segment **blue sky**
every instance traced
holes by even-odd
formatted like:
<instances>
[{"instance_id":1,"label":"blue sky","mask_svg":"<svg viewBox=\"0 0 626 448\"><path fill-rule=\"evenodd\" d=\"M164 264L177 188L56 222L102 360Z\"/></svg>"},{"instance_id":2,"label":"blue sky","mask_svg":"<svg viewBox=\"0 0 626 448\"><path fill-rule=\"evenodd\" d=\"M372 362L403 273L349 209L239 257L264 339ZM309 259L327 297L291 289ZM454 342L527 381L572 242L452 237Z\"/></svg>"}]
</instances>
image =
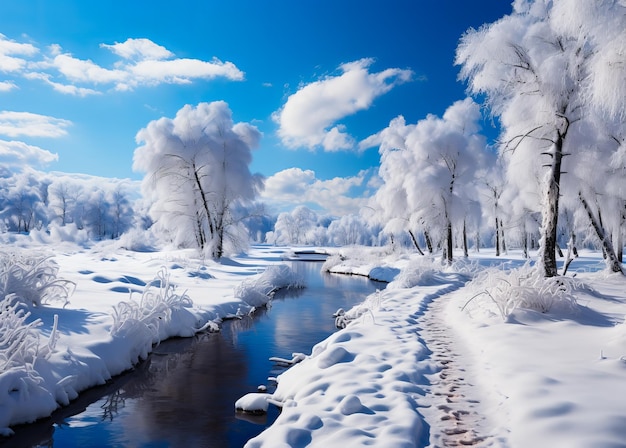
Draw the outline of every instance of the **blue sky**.
<instances>
[{"instance_id":1,"label":"blue sky","mask_svg":"<svg viewBox=\"0 0 626 448\"><path fill-rule=\"evenodd\" d=\"M454 52L460 36L466 29L496 20L512 10L508 0L269 1L158 1L3 0L0 6L0 134L5 153L18 150L31 155L20 160L47 170L140 180L143 174L131 171L136 133L151 121L164 116L172 118L183 105L222 100L228 102L235 121L250 122L264 132L260 147L255 152L251 169L268 177L268 198L279 202L301 201L336 214L359 207L357 196L368 193L368 183L380 161L377 148L365 148L358 143L386 127L391 119L401 114L411 124L431 113L439 115L456 100L463 99L465 86L457 80L458 68L453 66ZM310 198L289 193L303 190L289 183L310 186Z\"/></svg>"}]
</instances>

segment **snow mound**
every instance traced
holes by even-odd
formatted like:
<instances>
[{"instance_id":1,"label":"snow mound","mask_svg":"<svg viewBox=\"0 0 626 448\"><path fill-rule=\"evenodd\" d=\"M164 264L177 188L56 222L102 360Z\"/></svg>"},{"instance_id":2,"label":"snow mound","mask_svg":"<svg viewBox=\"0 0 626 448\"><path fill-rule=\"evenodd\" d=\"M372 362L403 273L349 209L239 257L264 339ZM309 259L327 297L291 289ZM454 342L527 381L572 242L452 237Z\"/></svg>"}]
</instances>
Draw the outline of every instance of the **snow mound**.
<instances>
[{"instance_id":1,"label":"snow mound","mask_svg":"<svg viewBox=\"0 0 626 448\"><path fill-rule=\"evenodd\" d=\"M279 265L271 265L262 273L251 278L244 280L236 287L234 296L253 307L258 307L266 305L278 290L292 288L304 288L304 280L287 265L281 264Z\"/></svg>"},{"instance_id":2,"label":"snow mound","mask_svg":"<svg viewBox=\"0 0 626 448\"><path fill-rule=\"evenodd\" d=\"M268 406L268 398L271 398L271 395L264 393L249 393L237 400L235 404L235 409L240 412L255 413L255 414L267 412Z\"/></svg>"},{"instance_id":3,"label":"snow mound","mask_svg":"<svg viewBox=\"0 0 626 448\"><path fill-rule=\"evenodd\" d=\"M149 352L152 345L174 336L189 337L206 328L198 325L198 318L189 310L193 305L193 301L186 293L178 294L175 285L171 284L168 272L164 267L158 273L154 280L146 286L139 302L133 300L123 301L114 307L113 316L114 322L111 328L111 335L115 338L127 339L132 336L131 340L142 342L138 345L144 347L138 351L138 358L145 358Z\"/></svg>"}]
</instances>

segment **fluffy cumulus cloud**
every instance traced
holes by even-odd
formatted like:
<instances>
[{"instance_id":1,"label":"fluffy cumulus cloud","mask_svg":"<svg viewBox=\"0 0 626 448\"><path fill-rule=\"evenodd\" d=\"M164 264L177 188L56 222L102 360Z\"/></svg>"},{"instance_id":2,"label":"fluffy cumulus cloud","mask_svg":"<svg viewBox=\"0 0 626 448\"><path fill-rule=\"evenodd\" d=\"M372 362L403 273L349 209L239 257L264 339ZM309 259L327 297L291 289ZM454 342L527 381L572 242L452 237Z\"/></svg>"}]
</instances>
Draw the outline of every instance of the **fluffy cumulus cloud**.
<instances>
[{"instance_id":1,"label":"fluffy cumulus cloud","mask_svg":"<svg viewBox=\"0 0 626 448\"><path fill-rule=\"evenodd\" d=\"M290 168L279 172L266 179L264 191L260 199L278 211L291 210L297 205L306 205L312 208L318 208L330 214L337 216L357 213L367 202L367 198L362 194L356 196L355 191L367 185L367 179L373 174L368 171L361 171L355 176L343 178L339 177L327 180L317 179L315 172L311 170L303 170L299 168Z\"/></svg>"},{"instance_id":2,"label":"fluffy cumulus cloud","mask_svg":"<svg viewBox=\"0 0 626 448\"><path fill-rule=\"evenodd\" d=\"M31 44L27 43L20 43L8 38L2 34L0 34L0 72L8 73L17 72L24 69L27 66L29 58L38 53L38 49Z\"/></svg>"},{"instance_id":3,"label":"fluffy cumulus cloud","mask_svg":"<svg viewBox=\"0 0 626 448\"><path fill-rule=\"evenodd\" d=\"M58 155L41 148L17 141L8 141L0 140L0 165L7 167L14 168L28 166L42 167L58 160Z\"/></svg>"},{"instance_id":4,"label":"fluffy cumulus cloud","mask_svg":"<svg viewBox=\"0 0 626 448\"><path fill-rule=\"evenodd\" d=\"M220 77L235 81L244 80L244 73L231 62L223 62L215 57L210 61L188 58L178 58L170 51L146 38L130 39L120 43L101 44L99 48L109 51L119 58L111 67L103 66L90 59L77 58L56 44L49 45L44 53L30 43L21 43L11 40L0 34L0 71L32 80L42 80L58 92L78 96L84 96L102 93L102 89L114 89L120 91L132 90L141 86L153 86L161 84L187 84L199 79L209 80ZM14 88L14 84L7 81L2 81L0 92Z\"/></svg>"},{"instance_id":5,"label":"fluffy cumulus cloud","mask_svg":"<svg viewBox=\"0 0 626 448\"><path fill-rule=\"evenodd\" d=\"M274 119L279 125L279 135L285 145L292 148L305 147L311 149L320 147L327 151L347 150L355 147L355 141L344 126L338 122L342 119L369 108L376 98L388 92L394 87L411 79L413 75L413 71L396 68L391 68L378 72L370 72L370 67L374 61L368 58L344 64L339 67L340 74L326 77L317 81L301 86L297 92L289 96L284 106L274 114Z\"/></svg>"},{"instance_id":6,"label":"fluffy cumulus cloud","mask_svg":"<svg viewBox=\"0 0 626 448\"><path fill-rule=\"evenodd\" d=\"M138 39L128 39L122 43L116 43L111 45L103 44L99 45L103 48L106 48L124 59L129 59L142 60L149 59L154 60L165 59L175 56L171 52L164 47L144 38L140 38Z\"/></svg>"},{"instance_id":7,"label":"fluffy cumulus cloud","mask_svg":"<svg viewBox=\"0 0 626 448\"><path fill-rule=\"evenodd\" d=\"M28 112L0 111L0 135L11 137L25 136L30 137L46 137L53 138L63 136L67 134L66 128L70 126L71 122L67 120L52 117Z\"/></svg>"}]
</instances>

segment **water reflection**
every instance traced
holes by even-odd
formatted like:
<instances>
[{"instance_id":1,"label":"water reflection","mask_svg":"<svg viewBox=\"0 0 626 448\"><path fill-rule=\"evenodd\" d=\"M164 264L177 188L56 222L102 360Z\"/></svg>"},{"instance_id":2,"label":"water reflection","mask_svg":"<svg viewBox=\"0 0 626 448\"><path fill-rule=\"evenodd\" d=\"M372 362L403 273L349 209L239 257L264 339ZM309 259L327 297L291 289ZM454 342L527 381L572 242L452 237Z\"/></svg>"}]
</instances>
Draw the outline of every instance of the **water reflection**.
<instances>
[{"instance_id":1,"label":"water reflection","mask_svg":"<svg viewBox=\"0 0 626 448\"><path fill-rule=\"evenodd\" d=\"M279 375L284 369L268 361L271 356L291 357L292 352L310 352L312 346L335 331L332 315L339 307L348 308L382 286L362 278L319 274L320 263L295 262L292 267L305 277L307 289L278 293L270 308L260 310L252 317L226 322L220 333L167 341L158 346L146 362L107 385L87 391L68 407L59 410L50 418L34 424L16 428L16 436L0 441L0 447L76 447L80 446L101 447L122 446L145 447L239 447L274 421L279 411L271 407L268 415L259 419L237 416L234 411L234 402L244 394L256 390L258 385L267 383L267 377Z\"/></svg>"}]
</instances>

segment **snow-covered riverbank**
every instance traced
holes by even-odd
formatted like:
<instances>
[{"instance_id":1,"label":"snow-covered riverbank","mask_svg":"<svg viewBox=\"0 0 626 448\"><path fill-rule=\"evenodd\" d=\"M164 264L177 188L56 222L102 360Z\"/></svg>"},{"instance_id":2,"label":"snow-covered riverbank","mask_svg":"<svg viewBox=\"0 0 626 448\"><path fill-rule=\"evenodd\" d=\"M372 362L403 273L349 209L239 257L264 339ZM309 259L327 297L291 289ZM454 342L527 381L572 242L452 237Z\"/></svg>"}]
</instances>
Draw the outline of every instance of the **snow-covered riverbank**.
<instances>
[{"instance_id":1,"label":"snow-covered riverbank","mask_svg":"<svg viewBox=\"0 0 626 448\"><path fill-rule=\"evenodd\" d=\"M366 271L398 269L400 273L387 289L369 297L365 303L345 313L354 320L344 329L314 347L310 356L281 376L274 399L283 402L283 411L273 426L248 443L248 447L273 446L344 446L348 437L352 446L423 446L447 444L504 447L550 446L557 447L626 446L626 424L622 392L626 379L626 326L623 322L626 311L626 281L622 276L604 274L601 256L588 252L573 262L569 273L577 273L566 301L554 303L549 313L518 308L502 316L504 295L544 296L542 300L554 301L555 291L531 292L532 288L512 292L503 287L506 279L490 284L465 283L486 266L501 264L500 273L517 266L524 274L523 259L515 255L497 258L488 253L473 256L474 263L461 263L442 270L438 262L417 257L378 256L375 264L364 255L361 262L333 263L333 272L367 275ZM450 362L454 364L458 382L448 381ZM447 338L433 336L437 332L447 334Z\"/></svg>"},{"instance_id":2,"label":"snow-covered riverbank","mask_svg":"<svg viewBox=\"0 0 626 448\"><path fill-rule=\"evenodd\" d=\"M57 277L76 287L68 303L52 301L40 306L18 306L13 312L0 315L3 320L0 353L3 368L0 372L0 428L5 435L11 434L10 426L47 416L58 407L66 404L87 388L105 383L108 379L130 368L150 352L154 344L174 336L189 337L200 331L216 330L222 319L250 313L254 308L266 304L276 289L302 286L300 280L280 259L285 248L258 248L245 255L218 263L198 259L192 251L154 252L132 252L114 249L107 244L88 250L69 245L54 251L45 247L32 247L19 253L28 259L41 259L42 253L54 257L37 265L16 269L14 275L3 275L3 291L15 292L13 287L27 273L35 279L44 265L58 269ZM37 282L33 280L33 288L26 288L5 299L4 307L17 301L27 303L40 293Z\"/></svg>"}]
</instances>

